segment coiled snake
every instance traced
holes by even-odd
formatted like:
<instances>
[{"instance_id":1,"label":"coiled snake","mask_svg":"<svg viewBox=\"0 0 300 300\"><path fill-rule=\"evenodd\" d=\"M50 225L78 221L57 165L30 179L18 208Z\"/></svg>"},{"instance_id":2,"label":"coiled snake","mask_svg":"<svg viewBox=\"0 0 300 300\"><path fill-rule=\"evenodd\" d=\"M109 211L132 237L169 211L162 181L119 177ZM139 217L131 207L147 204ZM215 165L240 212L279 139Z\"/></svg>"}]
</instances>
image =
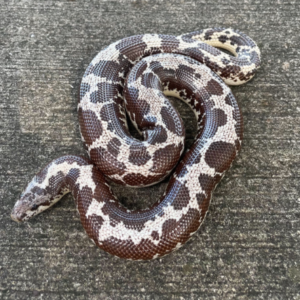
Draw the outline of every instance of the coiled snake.
<instances>
[{"instance_id":1,"label":"coiled snake","mask_svg":"<svg viewBox=\"0 0 300 300\"><path fill-rule=\"evenodd\" d=\"M239 85L251 79L260 65L260 52L256 44L247 36L233 29L208 29L179 36L149 34L134 36L117 41L101 51L92 61L85 72L81 83L78 110L82 139L87 147L90 159L68 155L54 160L39 172L31 181L15 205L11 217L17 221L24 221L48 208L69 192L73 193L82 224L90 238L102 249L119 257L136 260L160 257L180 247L196 232L206 215L213 190L233 161L241 145L243 128L241 112L235 99L227 85ZM162 180L177 166L161 199L153 207L140 211L131 211L122 206L113 195L105 177L120 184L138 187L151 185ZM176 96L188 103L195 113L198 123L198 132L193 145L177 164L184 148L185 132L181 118L165 96ZM125 107L132 122L140 133L143 140L134 139L128 131ZM234 56L222 52L213 46L228 49Z\"/></svg>"}]
</instances>

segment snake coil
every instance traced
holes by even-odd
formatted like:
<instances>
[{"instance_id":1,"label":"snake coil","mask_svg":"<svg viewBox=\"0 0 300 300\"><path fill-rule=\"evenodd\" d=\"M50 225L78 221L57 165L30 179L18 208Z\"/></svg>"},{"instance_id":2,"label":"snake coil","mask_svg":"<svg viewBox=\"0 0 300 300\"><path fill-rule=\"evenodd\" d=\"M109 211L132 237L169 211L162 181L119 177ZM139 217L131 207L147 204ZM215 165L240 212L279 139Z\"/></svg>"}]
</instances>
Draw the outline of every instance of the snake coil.
<instances>
[{"instance_id":1,"label":"snake coil","mask_svg":"<svg viewBox=\"0 0 300 300\"><path fill-rule=\"evenodd\" d=\"M157 258L179 248L196 232L206 215L213 190L231 164L240 148L243 130L241 113L235 99L227 85L239 85L251 79L260 65L260 52L256 44L249 37L235 30L218 28L199 31L178 36L148 34L129 37L116 42L101 51L92 61L86 70L81 83L78 110L82 139L88 150L90 159L69 155L53 160L33 178L15 205L11 217L17 221L24 221L50 207L69 191L73 194L83 226L90 238L102 249L118 257L137 260ZM175 168L164 194L156 204L146 210L131 211L122 206L113 195L105 177L119 184L137 187L148 186L163 180ZM191 107L197 117L198 131L194 143L178 163L184 148L185 131L181 118L166 97L170 95L179 98ZM132 122L142 136L142 140L134 139L129 132L126 119L126 110ZM234 55L227 54L214 47L225 48Z\"/></svg>"}]
</instances>

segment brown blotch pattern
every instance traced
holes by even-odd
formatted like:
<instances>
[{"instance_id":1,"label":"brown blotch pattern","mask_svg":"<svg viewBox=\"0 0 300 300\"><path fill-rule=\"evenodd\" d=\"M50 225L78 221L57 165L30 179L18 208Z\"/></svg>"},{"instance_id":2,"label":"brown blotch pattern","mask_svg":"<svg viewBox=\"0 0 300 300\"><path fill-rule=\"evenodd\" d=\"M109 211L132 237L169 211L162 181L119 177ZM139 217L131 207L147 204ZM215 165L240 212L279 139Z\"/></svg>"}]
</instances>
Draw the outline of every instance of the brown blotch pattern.
<instances>
[{"instance_id":1,"label":"brown blotch pattern","mask_svg":"<svg viewBox=\"0 0 300 300\"><path fill-rule=\"evenodd\" d=\"M113 156L117 157L120 151L121 142L120 141L118 138L115 137L111 139L107 145L107 151L113 155Z\"/></svg>"},{"instance_id":2,"label":"brown blotch pattern","mask_svg":"<svg viewBox=\"0 0 300 300\"><path fill-rule=\"evenodd\" d=\"M151 158L151 157L147 151L147 148L145 147L139 147L131 146L130 148L130 152L128 160L133 164L139 166L146 164Z\"/></svg>"},{"instance_id":3,"label":"brown blotch pattern","mask_svg":"<svg viewBox=\"0 0 300 300\"><path fill-rule=\"evenodd\" d=\"M236 151L235 146L230 143L229 143L221 141L217 142L213 142L205 154L205 160L210 167L215 168L215 171L219 173L223 172L229 168L231 163L234 158L236 154Z\"/></svg>"},{"instance_id":4,"label":"brown blotch pattern","mask_svg":"<svg viewBox=\"0 0 300 300\"><path fill-rule=\"evenodd\" d=\"M95 141L101 136L103 131L101 122L98 118L95 112L89 110L83 111L82 108L79 108L78 113L79 117L79 121L81 124L81 132L83 136L84 134L85 144L90 145Z\"/></svg>"},{"instance_id":5,"label":"brown blotch pattern","mask_svg":"<svg viewBox=\"0 0 300 300\"><path fill-rule=\"evenodd\" d=\"M166 146L166 147L159 149L154 153L153 157L153 161L154 163L152 168L151 169L152 172L156 172L161 169L161 166L165 166L165 168L169 169L173 167L175 163L179 160L181 148L180 146L170 145Z\"/></svg>"},{"instance_id":6,"label":"brown blotch pattern","mask_svg":"<svg viewBox=\"0 0 300 300\"><path fill-rule=\"evenodd\" d=\"M188 205L190 200L189 194L189 190L186 186L182 184L178 181L177 181L172 185L172 189L170 191L169 189L169 194L173 194L173 199L172 206L173 206L175 210L180 210Z\"/></svg>"},{"instance_id":7,"label":"brown blotch pattern","mask_svg":"<svg viewBox=\"0 0 300 300\"><path fill-rule=\"evenodd\" d=\"M211 79L208 83L206 87L208 93L212 94L213 95L217 95L219 96L223 94L223 88L220 84L219 82L214 79Z\"/></svg>"},{"instance_id":8,"label":"brown blotch pattern","mask_svg":"<svg viewBox=\"0 0 300 300\"><path fill-rule=\"evenodd\" d=\"M223 110L218 108L217 109L213 109L212 112L216 115L217 121L217 126L221 127L222 126L226 125L227 121L227 116Z\"/></svg>"},{"instance_id":9,"label":"brown blotch pattern","mask_svg":"<svg viewBox=\"0 0 300 300\"><path fill-rule=\"evenodd\" d=\"M202 190L209 194L213 189L215 185L215 183L214 178L206 174L200 174L198 178L199 182L201 186Z\"/></svg>"},{"instance_id":10,"label":"brown blotch pattern","mask_svg":"<svg viewBox=\"0 0 300 300\"><path fill-rule=\"evenodd\" d=\"M155 240L159 240L159 233L157 231L153 231L151 234L152 238Z\"/></svg>"},{"instance_id":11,"label":"brown blotch pattern","mask_svg":"<svg viewBox=\"0 0 300 300\"><path fill-rule=\"evenodd\" d=\"M176 211L188 206L190 199L188 185L188 166L181 163L177 171L179 180L172 176L167 189L167 195L162 198L162 202L143 212L128 212L115 200L106 183L104 177L97 168L93 167L92 176L83 187L76 183L81 171L80 166L87 165L92 162L82 158L69 156L61 158L55 161L56 167L65 162L71 163L76 162L78 167L71 168L66 177L61 170L49 178L49 184L44 191L37 187L32 190L34 194L28 193L22 196L32 200L38 196L44 194L62 193L62 188L69 185L76 200L82 224L90 237L95 241L98 246L114 255L125 258L138 259L149 259L167 254L178 245L185 243L193 232L197 230L207 211L210 200L210 195L215 185L221 178L222 172L228 169L240 146L240 141L236 140L234 144L221 141L213 142L203 154L207 164L217 172L214 177L204 174L197 175L200 184L206 195L199 191L196 196L199 209L189 208L186 214L182 213L178 221L171 217L163 220L161 238L158 231L153 230L147 238L142 238L138 244L134 244L132 240L119 240L113 236L104 241L99 238L104 221L104 217L93 214L86 218L86 214L93 200L103 201L102 213L110 218L109 224L113 227L122 222L126 230L130 228L139 232L144 228L145 222L159 218L164 217L162 208L171 204ZM79 109L79 118L82 134L88 146L101 136L103 130L117 131L123 128L126 136L126 126L124 121L122 96L118 96L128 70L132 65L130 61L137 61L146 55L161 52L173 52L188 55L207 65L224 78L246 81L252 77L255 70L251 70L246 74L241 71L243 66L251 63L238 58L221 58L227 66L222 69L215 60L208 57L206 51L215 56L226 55L206 44L199 43L199 47L178 49L180 38L170 36L160 35L161 40L160 47L156 46L152 47L142 40L144 36L140 35L122 40L110 48L117 57L116 61L110 60L101 60L94 66L90 64L85 73L85 78L90 74L111 80L118 80L121 84L98 83L98 90L90 95L90 101L94 103L113 99L114 104L108 104L100 110L101 120L107 127L103 128L94 111ZM126 164L116 160L116 156L121 152L121 142L116 138L109 141L105 146L90 150L91 160L107 175L113 174L124 175L124 183L137 186L162 179L158 176L150 176L143 174L126 173ZM231 32L221 29L204 30L204 38L210 40L215 32L220 32L219 39L222 43L229 42L233 45L244 45L249 46L247 54L251 61L258 67L260 63L259 53L249 47L256 47L255 43L242 34L240 39L236 36L226 37ZM175 158L180 155L181 146L170 145L156 151L153 156L154 162L153 171L158 170L158 165L164 165L168 172L176 163ZM225 102L234 107L233 119L237 122L235 129L238 136L242 138L242 119L237 105L232 95L226 95ZM213 109L213 103L208 103L205 112L217 115L219 120L217 127L225 125L229 117L220 109ZM224 93L221 84L215 79L211 79L207 85L207 91L209 95L220 95ZM194 164L200 162L199 148L197 142L190 152L186 155L185 164ZM137 165L142 165L150 159L145 147L139 149L146 155L140 160L134 155L134 149L130 149L129 161ZM167 132L164 127L157 126L154 133L153 143L164 143L167 138ZM180 91L182 98L193 97L193 87L175 87L175 79L169 83ZM81 100L91 90L91 84L83 82L81 86L80 96ZM33 182L44 182L50 165L40 172ZM143 78L143 84L153 84L155 76L145 74ZM195 32L180 37L188 43L193 41L188 38L201 33ZM193 74L193 69L182 66L180 73ZM171 132L175 132L175 125L170 121L164 124ZM165 118L170 118L170 113L165 108L160 111ZM88 186L90 180L96 184L95 190ZM139 71L142 75L146 67L143 64ZM160 72L163 66L159 65L155 68ZM209 131L212 136L216 128ZM202 101L209 100L203 96ZM151 238L159 244L152 243ZM165 76L172 76L171 72ZM170 153L174 155L170 160ZM145 110L149 109L145 104ZM197 78L202 76L197 74Z\"/></svg>"}]
</instances>

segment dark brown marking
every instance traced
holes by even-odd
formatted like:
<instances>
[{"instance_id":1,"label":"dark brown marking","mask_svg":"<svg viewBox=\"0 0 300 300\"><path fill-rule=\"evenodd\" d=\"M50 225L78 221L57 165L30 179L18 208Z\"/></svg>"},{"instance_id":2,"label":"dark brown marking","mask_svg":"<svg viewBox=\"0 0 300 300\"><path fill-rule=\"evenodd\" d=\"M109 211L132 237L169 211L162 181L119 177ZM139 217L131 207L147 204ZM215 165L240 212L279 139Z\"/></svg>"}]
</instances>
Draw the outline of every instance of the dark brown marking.
<instances>
[{"instance_id":1,"label":"dark brown marking","mask_svg":"<svg viewBox=\"0 0 300 300\"><path fill-rule=\"evenodd\" d=\"M174 219L169 219L165 221L162 227L162 236L165 237L169 235L171 235L178 225L177 221Z\"/></svg>"},{"instance_id":2,"label":"dark brown marking","mask_svg":"<svg viewBox=\"0 0 300 300\"><path fill-rule=\"evenodd\" d=\"M123 177L123 180L126 185L133 186L139 186L148 185L151 183L159 181L161 178L161 176L149 176L151 175L146 176L142 174L133 174L129 173Z\"/></svg>"},{"instance_id":3,"label":"dark brown marking","mask_svg":"<svg viewBox=\"0 0 300 300\"><path fill-rule=\"evenodd\" d=\"M226 43L227 39L228 41L229 39L226 35L222 35L220 36L219 36L218 40L222 43Z\"/></svg>"},{"instance_id":4,"label":"dark brown marking","mask_svg":"<svg viewBox=\"0 0 300 300\"><path fill-rule=\"evenodd\" d=\"M232 36L228 39L232 42L229 43L232 45L237 45L241 46L244 45L244 44L240 37L236 36Z\"/></svg>"},{"instance_id":5,"label":"dark brown marking","mask_svg":"<svg viewBox=\"0 0 300 300\"><path fill-rule=\"evenodd\" d=\"M157 231L153 231L151 234L152 238L155 240L159 240L159 233Z\"/></svg>"},{"instance_id":6,"label":"dark brown marking","mask_svg":"<svg viewBox=\"0 0 300 300\"><path fill-rule=\"evenodd\" d=\"M142 61L139 62L139 68L136 69L136 73L132 73L129 75L131 75L130 79L131 77L133 81L134 79L139 77L142 76L142 75L147 68L148 66L147 62L146 62L142 60Z\"/></svg>"},{"instance_id":7,"label":"dark brown marking","mask_svg":"<svg viewBox=\"0 0 300 300\"><path fill-rule=\"evenodd\" d=\"M116 49L120 51L120 53L127 57L129 60L134 61L139 57L143 56L147 47L147 45L143 40L143 35L137 35L139 36L135 36L123 39L115 46ZM136 47L131 47L131 45L133 45Z\"/></svg>"},{"instance_id":8,"label":"dark brown marking","mask_svg":"<svg viewBox=\"0 0 300 300\"><path fill-rule=\"evenodd\" d=\"M228 94L225 99L225 103L231 106L232 106L232 98L231 94Z\"/></svg>"},{"instance_id":9,"label":"dark brown marking","mask_svg":"<svg viewBox=\"0 0 300 300\"><path fill-rule=\"evenodd\" d=\"M97 148L91 149L90 154L89 152L91 160L95 163L102 172L107 175L118 174L122 174L126 171L126 167L124 163L117 160L115 156L114 156L105 149L101 147Z\"/></svg>"},{"instance_id":10,"label":"dark brown marking","mask_svg":"<svg viewBox=\"0 0 300 300\"><path fill-rule=\"evenodd\" d=\"M167 139L168 136L166 131L163 127L159 125L154 128L155 134L154 138L152 139L152 143L153 145L158 144L164 143Z\"/></svg>"},{"instance_id":11,"label":"dark brown marking","mask_svg":"<svg viewBox=\"0 0 300 300\"><path fill-rule=\"evenodd\" d=\"M207 84L206 88L208 92L209 93L213 95L217 95L219 96L223 94L223 88L220 84L219 82L214 79L211 79Z\"/></svg>"},{"instance_id":12,"label":"dark brown marking","mask_svg":"<svg viewBox=\"0 0 300 300\"><path fill-rule=\"evenodd\" d=\"M217 120L216 122L218 127L220 127L226 125L227 121L227 116L224 111L218 108L217 109L213 109L212 111L216 116L216 120Z\"/></svg>"},{"instance_id":13,"label":"dark brown marking","mask_svg":"<svg viewBox=\"0 0 300 300\"><path fill-rule=\"evenodd\" d=\"M205 199L206 198L205 194L201 193L197 193L196 196L197 201L199 208L201 207L202 203Z\"/></svg>"},{"instance_id":14,"label":"dark brown marking","mask_svg":"<svg viewBox=\"0 0 300 300\"><path fill-rule=\"evenodd\" d=\"M146 164L151 158L151 157L147 151L147 149L148 148L139 146L139 147L132 146L130 147L129 162L130 162L135 165L140 166Z\"/></svg>"},{"instance_id":15,"label":"dark brown marking","mask_svg":"<svg viewBox=\"0 0 300 300\"><path fill-rule=\"evenodd\" d=\"M81 132L85 139L86 145L90 145L97 139L102 135L102 131L103 131L101 122L93 111L88 110L83 112L82 108L79 108L78 113L79 117L79 121L81 125Z\"/></svg>"},{"instance_id":16,"label":"dark brown marking","mask_svg":"<svg viewBox=\"0 0 300 300\"><path fill-rule=\"evenodd\" d=\"M96 76L100 77L105 78L108 80L112 80L114 81L118 79L118 72L121 68L119 64L117 62L113 61L100 61L94 66L92 74L93 73Z\"/></svg>"},{"instance_id":17,"label":"dark brown marking","mask_svg":"<svg viewBox=\"0 0 300 300\"><path fill-rule=\"evenodd\" d=\"M114 103L108 103L101 108L100 115L101 120L108 122L112 121L112 117L114 114L114 113L118 112L119 108L118 104ZM82 133L82 130L81 131Z\"/></svg>"},{"instance_id":18,"label":"dark brown marking","mask_svg":"<svg viewBox=\"0 0 300 300\"><path fill-rule=\"evenodd\" d=\"M171 198L173 196L170 194L173 194L174 201L173 199L172 206L173 206L175 210L180 210L188 205L189 201L190 201L189 190L186 186L182 184L178 181L174 181L176 182L172 185L172 187L168 192L168 196L169 194Z\"/></svg>"},{"instance_id":19,"label":"dark brown marking","mask_svg":"<svg viewBox=\"0 0 300 300\"><path fill-rule=\"evenodd\" d=\"M215 185L215 183L214 178L206 174L200 174L198 178L200 184L203 191L204 191L208 194L212 191Z\"/></svg>"},{"instance_id":20,"label":"dark brown marking","mask_svg":"<svg viewBox=\"0 0 300 300\"><path fill-rule=\"evenodd\" d=\"M94 215L89 216L88 220L91 225L88 227L92 229L88 231L87 232L90 238L94 238L92 239L97 240L99 239L99 232L103 223L104 223L104 219L100 216L96 215L92 214Z\"/></svg>"},{"instance_id":21,"label":"dark brown marking","mask_svg":"<svg viewBox=\"0 0 300 300\"><path fill-rule=\"evenodd\" d=\"M223 172L229 168L231 163L234 158L236 154L236 151L235 146L229 143L221 141L217 142L215 142L211 144L205 155L205 160L210 167L215 168L216 172L220 172L219 173Z\"/></svg>"},{"instance_id":22,"label":"dark brown marking","mask_svg":"<svg viewBox=\"0 0 300 300\"><path fill-rule=\"evenodd\" d=\"M121 142L120 141L118 138L115 137L113 138L108 142L107 147L107 151L113 155L113 156L117 157L120 151Z\"/></svg>"},{"instance_id":23,"label":"dark brown marking","mask_svg":"<svg viewBox=\"0 0 300 300\"><path fill-rule=\"evenodd\" d=\"M161 39L162 37L161 46L163 50L168 53L174 49L178 48L180 42L179 42L178 38L174 36L164 35L160 35Z\"/></svg>"},{"instance_id":24,"label":"dark brown marking","mask_svg":"<svg viewBox=\"0 0 300 300\"><path fill-rule=\"evenodd\" d=\"M180 152L182 148L182 146L177 146L170 144L172 145L167 145L166 147L159 149L154 153L153 158L153 166L151 169L152 172L159 172L163 166L168 170L172 169L173 167L179 159L180 157Z\"/></svg>"},{"instance_id":25,"label":"dark brown marking","mask_svg":"<svg viewBox=\"0 0 300 300\"><path fill-rule=\"evenodd\" d=\"M66 177L66 182L67 186L71 186L75 184L80 175L80 169L78 168L72 168L68 173Z\"/></svg>"},{"instance_id":26,"label":"dark brown marking","mask_svg":"<svg viewBox=\"0 0 300 300\"><path fill-rule=\"evenodd\" d=\"M102 82L97 84L98 90L91 93L90 96L90 102L95 103L103 103L111 101L118 93L118 92L121 93L122 89L121 85L107 82Z\"/></svg>"}]
</instances>

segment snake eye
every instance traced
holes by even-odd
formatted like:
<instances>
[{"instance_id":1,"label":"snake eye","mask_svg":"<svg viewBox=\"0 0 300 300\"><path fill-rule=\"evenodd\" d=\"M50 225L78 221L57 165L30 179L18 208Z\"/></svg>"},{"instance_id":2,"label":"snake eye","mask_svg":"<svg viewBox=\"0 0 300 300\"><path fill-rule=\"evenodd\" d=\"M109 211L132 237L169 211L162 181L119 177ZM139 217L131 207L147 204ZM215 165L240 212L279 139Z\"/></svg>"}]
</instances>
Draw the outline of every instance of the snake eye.
<instances>
[{"instance_id":1,"label":"snake eye","mask_svg":"<svg viewBox=\"0 0 300 300\"><path fill-rule=\"evenodd\" d=\"M38 207L38 205L37 204L33 204L31 208L32 211L37 209Z\"/></svg>"}]
</instances>

